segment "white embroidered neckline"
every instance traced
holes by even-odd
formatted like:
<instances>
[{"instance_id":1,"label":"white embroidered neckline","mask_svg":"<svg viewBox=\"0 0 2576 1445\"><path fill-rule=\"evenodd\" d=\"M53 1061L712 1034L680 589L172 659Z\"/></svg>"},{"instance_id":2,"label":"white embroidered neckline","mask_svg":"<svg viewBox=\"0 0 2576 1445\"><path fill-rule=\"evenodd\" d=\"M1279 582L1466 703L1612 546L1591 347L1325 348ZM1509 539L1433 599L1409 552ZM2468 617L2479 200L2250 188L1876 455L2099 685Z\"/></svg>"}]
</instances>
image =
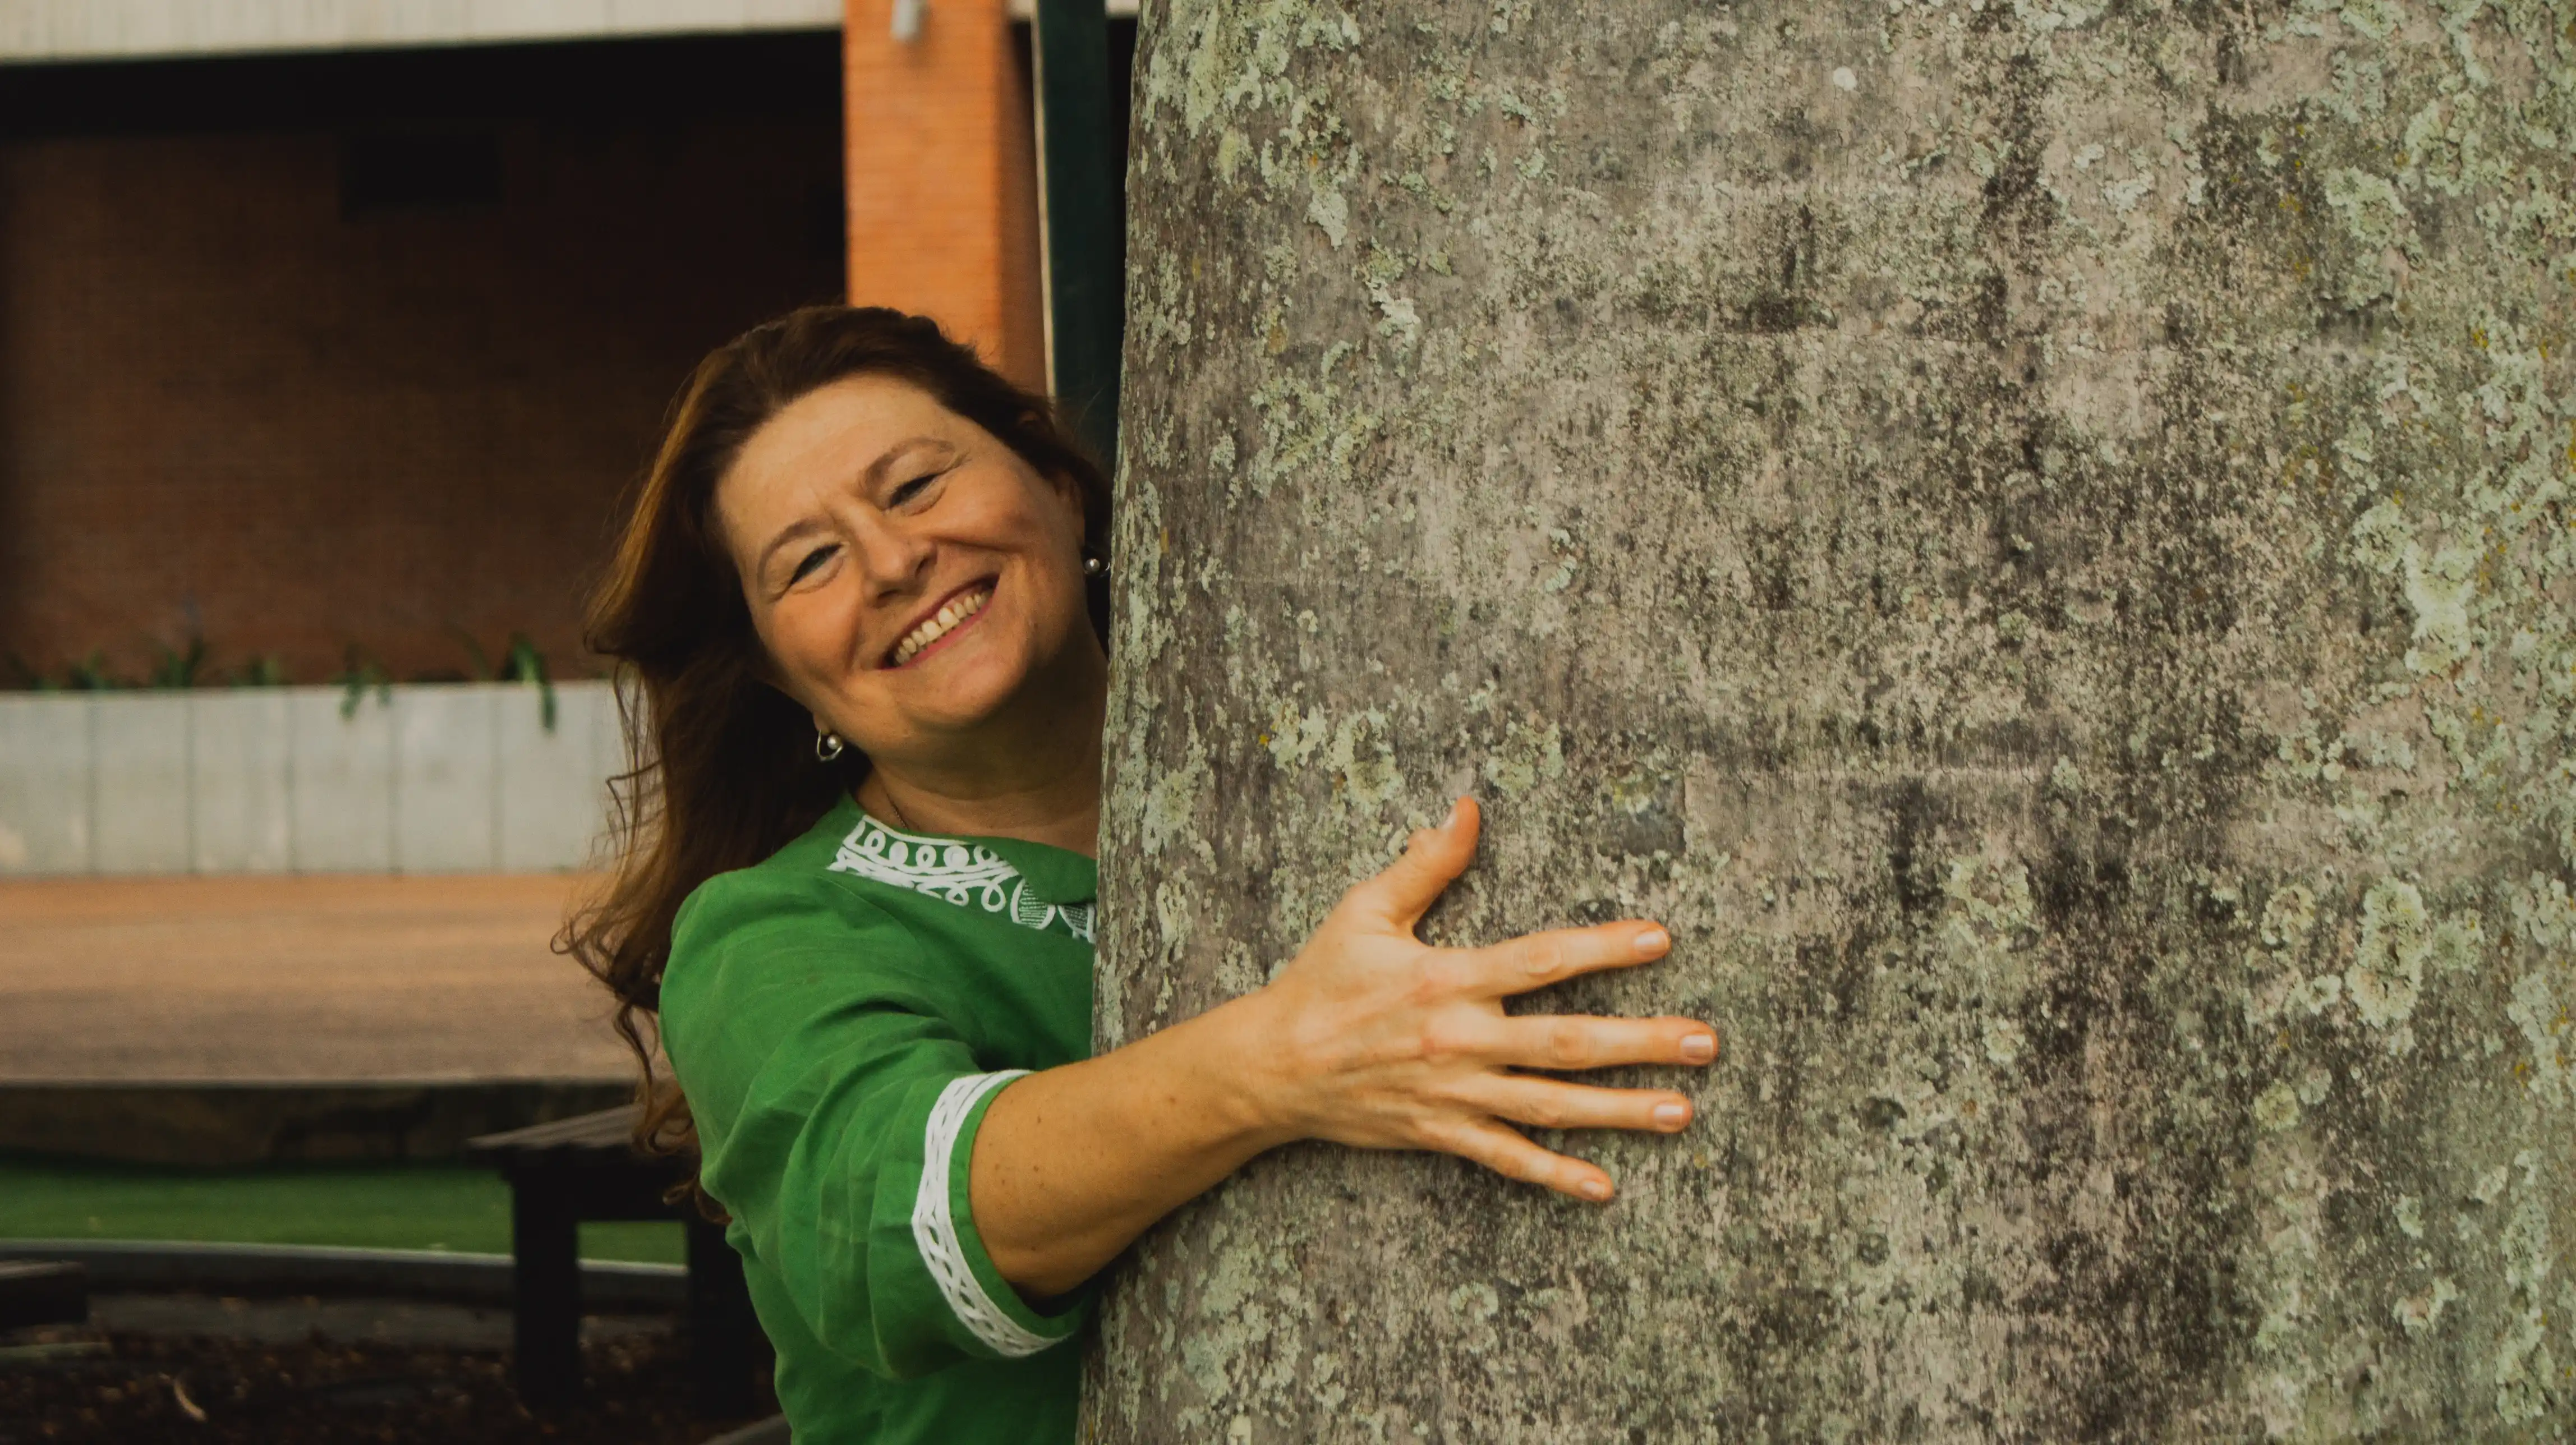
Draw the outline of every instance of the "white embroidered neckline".
<instances>
[{"instance_id":1,"label":"white embroidered neckline","mask_svg":"<svg viewBox=\"0 0 2576 1445\"><path fill-rule=\"evenodd\" d=\"M1044 932L1060 923L1064 932L1088 944L1095 939L1095 908L1086 904L1054 904L1037 897L1017 868L987 847L956 839L929 837L896 831L862 812L859 822L838 846L829 870L853 874L940 898L952 904L1002 915L1017 925Z\"/></svg>"}]
</instances>

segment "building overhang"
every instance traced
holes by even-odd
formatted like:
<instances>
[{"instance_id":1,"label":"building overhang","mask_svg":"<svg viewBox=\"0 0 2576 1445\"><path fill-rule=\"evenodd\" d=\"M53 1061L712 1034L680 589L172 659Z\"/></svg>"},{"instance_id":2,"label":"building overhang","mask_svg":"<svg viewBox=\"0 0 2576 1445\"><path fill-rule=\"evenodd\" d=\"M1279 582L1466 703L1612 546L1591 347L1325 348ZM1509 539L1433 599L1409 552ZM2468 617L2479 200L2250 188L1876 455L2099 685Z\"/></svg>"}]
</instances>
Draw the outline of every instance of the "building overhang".
<instances>
[{"instance_id":1,"label":"building overhang","mask_svg":"<svg viewBox=\"0 0 2576 1445\"><path fill-rule=\"evenodd\" d=\"M131 60L309 51L374 49L840 28L845 0L461 0L308 0L290 5L250 0L19 0L0 7L0 64L57 61Z\"/></svg>"}]
</instances>

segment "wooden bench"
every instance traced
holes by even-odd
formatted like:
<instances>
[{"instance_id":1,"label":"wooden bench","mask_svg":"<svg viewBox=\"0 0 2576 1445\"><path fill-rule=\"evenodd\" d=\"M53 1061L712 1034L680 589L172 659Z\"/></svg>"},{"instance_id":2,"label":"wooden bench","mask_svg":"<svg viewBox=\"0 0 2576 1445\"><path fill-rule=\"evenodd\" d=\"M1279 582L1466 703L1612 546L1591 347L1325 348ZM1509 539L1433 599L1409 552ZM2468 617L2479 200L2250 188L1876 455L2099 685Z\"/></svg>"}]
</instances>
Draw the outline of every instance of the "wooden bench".
<instances>
[{"instance_id":1,"label":"wooden bench","mask_svg":"<svg viewBox=\"0 0 2576 1445\"><path fill-rule=\"evenodd\" d=\"M686 1233L687 1298L686 1327L694 1407L708 1417L737 1418L752 1414L764 1396L759 1386L773 1356L754 1316L739 1259L724 1240L723 1229L684 1205L665 1203L664 1195L687 1175L680 1161L642 1155L631 1143L640 1108L633 1105L472 1139L466 1157L496 1166L513 1190L514 1372L521 1397L533 1406L567 1404L582 1395L579 1335L582 1314L577 1227L584 1221L682 1220Z\"/></svg>"}]
</instances>

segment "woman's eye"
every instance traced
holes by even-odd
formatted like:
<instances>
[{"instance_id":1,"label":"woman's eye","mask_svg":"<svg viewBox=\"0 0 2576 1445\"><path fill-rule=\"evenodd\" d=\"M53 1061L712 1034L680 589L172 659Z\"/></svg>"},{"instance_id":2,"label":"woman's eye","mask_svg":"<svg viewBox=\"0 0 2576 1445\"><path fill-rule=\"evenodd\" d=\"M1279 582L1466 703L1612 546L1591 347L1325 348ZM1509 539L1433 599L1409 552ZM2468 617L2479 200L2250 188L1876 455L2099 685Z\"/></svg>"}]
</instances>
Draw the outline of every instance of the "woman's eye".
<instances>
[{"instance_id":1,"label":"woman's eye","mask_svg":"<svg viewBox=\"0 0 2576 1445\"><path fill-rule=\"evenodd\" d=\"M829 558L835 548L823 547L806 554L798 563L789 580L790 584L800 581L820 568Z\"/></svg>"},{"instance_id":2,"label":"woman's eye","mask_svg":"<svg viewBox=\"0 0 2576 1445\"><path fill-rule=\"evenodd\" d=\"M901 484L889 495L888 502L889 507L900 507L916 499L945 473L934 472Z\"/></svg>"}]
</instances>

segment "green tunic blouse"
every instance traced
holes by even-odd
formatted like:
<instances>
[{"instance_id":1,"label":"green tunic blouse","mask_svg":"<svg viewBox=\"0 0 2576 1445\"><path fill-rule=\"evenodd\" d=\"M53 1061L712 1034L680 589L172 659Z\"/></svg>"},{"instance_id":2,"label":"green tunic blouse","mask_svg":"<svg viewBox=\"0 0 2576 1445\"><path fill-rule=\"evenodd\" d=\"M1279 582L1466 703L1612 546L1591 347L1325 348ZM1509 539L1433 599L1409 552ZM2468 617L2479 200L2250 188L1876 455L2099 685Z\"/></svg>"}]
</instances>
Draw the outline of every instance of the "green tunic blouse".
<instances>
[{"instance_id":1,"label":"green tunic blouse","mask_svg":"<svg viewBox=\"0 0 2576 1445\"><path fill-rule=\"evenodd\" d=\"M1019 840L922 836L888 829L848 801L762 864L713 878L693 892L678 915L660 1003L665 1046L690 1103L703 1151L703 1187L728 1210L758 1316L777 1349L777 1391L799 1445L1074 1441L1080 1352L1068 1343L1087 1315L1088 1291L1044 1314L1029 1306L990 1262L969 1207L968 1167L980 1122L995 1092L1017 1075L1089 1055L1096 866L1081 855Z\"/></svg>"}]
</instances>

